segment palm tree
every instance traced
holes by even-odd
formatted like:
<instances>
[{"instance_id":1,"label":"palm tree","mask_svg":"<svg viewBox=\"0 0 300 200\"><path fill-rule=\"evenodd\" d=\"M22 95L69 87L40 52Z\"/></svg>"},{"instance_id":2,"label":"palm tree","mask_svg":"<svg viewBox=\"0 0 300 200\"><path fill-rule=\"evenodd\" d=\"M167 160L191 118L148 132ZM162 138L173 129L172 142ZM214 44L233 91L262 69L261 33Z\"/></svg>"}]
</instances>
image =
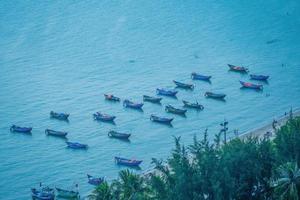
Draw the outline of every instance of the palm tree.
<instances>
[{"instance_id":1,"label":"palm tree","mask_svg":"<svg viewBox=\"0 0 300 200\"><path fill-rule=\"evenodd\" d=\"M96 187L96 188L89 197L90 200L112 200L113 198L111 189L108 183L106 181L104 182L100 185Z\"/></svg>"},{"instance_id":2,"label":"palm tree","mask_svg":"<svg viewBox=\"0 0 300 200\"><path fill-rule=\"evenodd\" d=\"M279 168L279 178L275 183L275 192L280 196L278 197L282 200L298 200L300 195L299 196L300 190L300 170L297 165L296 163L287 163Z\"/></svg>"}]
</instances>

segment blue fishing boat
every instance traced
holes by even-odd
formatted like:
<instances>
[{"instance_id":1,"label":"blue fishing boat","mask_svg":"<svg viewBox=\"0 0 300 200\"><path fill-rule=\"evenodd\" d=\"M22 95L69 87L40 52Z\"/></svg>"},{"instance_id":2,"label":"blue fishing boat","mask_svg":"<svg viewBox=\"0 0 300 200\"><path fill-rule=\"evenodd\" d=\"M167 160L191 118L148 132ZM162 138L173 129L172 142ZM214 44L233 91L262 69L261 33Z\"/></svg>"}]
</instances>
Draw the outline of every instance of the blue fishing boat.
<instances>
[{"instance_id":1,"label":"blue fishing boat","mask_svg":"<svg viewBox=\"0 0 300 200\"><path fill-rule=\"evenodd\" d=\"M139 166L142 162L142 160L128 159L119 157L115 157L115 160L118 165L122 165L132 167L139 167Z\"/></svg>"},{"instance_id":2,"label":"blue fishing boat","mask_svg":"<svg viewBox=\"0 0 300 200\"><path fill-rule=\"evenodd\" d=\"M116 117L117 116L114 116L106 114L100 112L96 112L98 113L93 114L95 120L110 122L113 122Z\"/></svg>"},{"instance_id":3,"label":"blue fishing boat","mask_svg":"<svg viewBox=\"0 0 300 200\"><path fill-rule=\"evenodd\" d=\"M235 66L235 65L228 64L229 67L231 71L234 71L242 73L248 73L249 69L248 71L248 68L239 66Z\"/></svg>"},{"instance_id":4,"label":"blue fishing boat","mask_svg":"<svg viewBox=\"0 0 300 200\"><path fill-rule=\"evenodd\" d=\"M59 113L52 111L50 113L50 117L55 118L61 120L68 120L69 114L63 113Z\"/></svg>"},{"instance_id":5,"label":"blue fishing boat","mask_svg":"<svg viewBox=\"0 0 300 200\"><path fill-rule=\"evenodd\" d=\"M169 96L176 97L176 95L178 92L179 91L173 90L169 90L161 88L157 88L156 91L157 94L160 95Z\"/></svg>"},{"instance_id":6,"label":"blue fishing boat","mask_svg":"<svg viewBox=\"0 0 300 200\"><path fill-rule=\"evenodd\" d=\"M31 195L33 200L54 200L55 198L55 194L54 189L48 187L44 187L40 189L32 188L31 191Z\"/></svg>"},{"instance_id":7,"label":"blue fishing boat","mask_svg":"<svg viewBox=\"0 0 300 200\"><path fill-rule=\"evenodd\" d=\"M135 109L142 109L143 105L143 103L135 103L126 99L126 100L123 101L123 106L126 107L132 108Z\"/></svg>"},{"instance_id":8,"label":"blue fishing boat","mask_svg":"<svg viewBox=\"0 0 300 200\"><path fill-rule=\"evenodd\" d=\"M184 114L188 111L186 109L182 109L176 108L170 105L168 105L165 107L165 111L168 112L181 115L186 115Z\"/></svg>"},{"instance_id":9,"label":"blue fishing boat","mask_svg":"<svg viewBox=\"0 0 300 200\"><path fill-rule=\"evenodd\" d=\"M32 129L32 127L21 127L14 125L13 124L10 128L10 131L13 132L27 133L31 133Z\"/></svg>"},{"instance_id":10,"label":"blue fishing boat","mask_svg":"<svg viewBox=\"0 0 300 200\"><path fill-rule=\"evenodd\" d=\"M46 135L56 136L57 137L61 137L65 138L66 137L68 133L67 132L57 131L49 129L46 129L45 132Z\"/></svg>"},{"instance_id":11,"label":"blue fishing boat","mask_svg":"<svg viewBox=\"0 0 300 200\"><path fill-rule=\"evenodd\" d=\"M161 103L159 102L163 99L160 97L153 97L145 95L143 95L143 101L145 101L155 103Z\"/></svg>"},{"instance_id":12,"label":"blue fishing boat","mask_svg":"<svg viewBox=\"0 0 300 200\"><path fill-rule=\"evenodd\" d=\"M265 81L267 81L269 77L270 76L260 75L250 74L250 78L254 80Z\"/></svg>"},{"instance_id":13,"label":"blue fishing boat","mask_svg":"<svg viewBox=\"0 0 300 200\"><path fill-rule=\"evenodd\" d=\"M88 179L88 183L92 185L97 186L103 183L104 181L104 177L101 177L97 178L99 177L94 177L88 174L87 175Z\"/></svg>"},{"instance_id":14,"label":"blue fishing boat","mask_svg":"<svg viewBox=\"0 0 300 200\"><path fill-rule=\"evenodd\" d=\"M105 99L111 101L120 101L120 98L115 96L111 94L104 94Z\"/></svg>"},{"instance_id":15,"label":"blue fishing boat","mask_svg":"<svg viewBox=\"0 0 300 200\"><path fill-rule=\"evenodd\" d=\"M108 132L108 136L112 138L122 139L126 140L132 135L127 133L122 133L111 130L111 131Z\"/></svg>"},{"instance_id":16,"label":"blue fishing boat","mask_svg":"<svg viewBox=\"0 0 300 200\"><path fill-rule=\"evenodd\" d=\"M170 118L160 117L153 115L151 115L150 118L151 121L161 123L170 124L172 122L174 118Z\"/></svg>"},{"instance_id":17,"label":"blue fishing boat","mask_svg":"<svg viewBox=\"0 0 300 200\"><path fill-rule=\"evenodd\" d=\"M173 80L173 81L177 87L187 89L194 89L194 85L192 84L188 84Z\"/></svg>"},{"instance_id":18,"label":"blue fishing boat","mask_svg":"<svg viewBox=\"0 0 300 200\"><path fill-rule=\"evenodd\" d=\"M208 76L202 75L194 72L192 73L191 74L191 78L194 80L199 80L210 81L210 80L212 76Z\"/></svg>"},{"instance_id":19,"label":"blue fishing boat","mask_svg":"<svg viewBox=\"0 0 300 200\"><path fill-rule=\"evenodd\" d=\"M68 142L67 140L66 145L67 143L67 147L74 149L87 149L88 147L88 145L87 144L83 144L76 142Z\"/></svg>"},{"instance_id":20,"label":"blue fishing boat","mask_svg":"<svg viewBox=\"0 0 300 200\"><path fill-rule=\"evenodd\" d=\"M226 96L226 94L216 93L210 92L206 92L204 96L209 97L207 98L219 99L223 100Z\"/></svg>"},{"instance_id":21,"label":"blue fishing boat","mask_svg":"<svg viewBox=\"0 0 300 200\"><path fill-rule=\"evenodd\" d=\"M258 90L262 90L263 89L263 85L259 84L255 84L253 83L240 81L240 84L245 88L254 89Z\"/></svg>"},{"instance_id":22,"label":"blue fishing boat","mask_svg":"<svg viewBox=\"0 0 300 200\"><path fill-rule=\"evenodd\" d=\"M79 200L80 198L79 192L77 191L63 189L56 187L57 195L57 197L67 199Z\"/></svg>"},{"instance_id":23,"label":"blue fishing boat","mask_svg":"<svg viewBox=\"0 0 300 200\"><path fill-rule=\"evenodd\" d=\"M194 103L183 100L184 101L182 101L185 107L192 108L200 110L203 110L204 108L204 106L198 103L199 102Z\"/></svg>"}]
</instances>

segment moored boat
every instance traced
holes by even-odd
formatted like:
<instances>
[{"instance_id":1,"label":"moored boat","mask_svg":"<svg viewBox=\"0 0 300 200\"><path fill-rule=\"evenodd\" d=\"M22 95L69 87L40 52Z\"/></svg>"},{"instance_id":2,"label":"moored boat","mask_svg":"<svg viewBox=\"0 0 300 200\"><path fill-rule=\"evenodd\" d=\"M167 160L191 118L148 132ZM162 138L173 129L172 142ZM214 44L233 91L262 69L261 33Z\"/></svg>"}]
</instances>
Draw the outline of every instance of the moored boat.
<instances>
[{"instance_id":1,"label":"moored boat","mask_svg":"<svg viewBox=\"0 0 300 200\"><path fill-rule=\"evenodd\" d=\"M10 128L10 131L13 132L27 133L31 133L32 129L32 127L21 127L14 125L13 124Z\"/></svg>"},{"instance_id":2,"label":"moored boat","mask_svg":"<svg viewBox=\"0 0 300 200\"><path fill-rule=\"evenodd\" d=\"M67 132L57 131L49 129L46 129L45 132L46 135L49 135L59 137L66 137L68 133Z\"/></svg>"},{"instance_id":3,"label":"moored boat","mask_svg":"<svg viewBox=\"0 0 300 200\"><path fill-rule=\"evenodd\" d=\"M116 117L117 116L114 116L98 112L93 114L95 120L105 121L109 122L113 122Z\"/></svg>"},{"instance_id":4,"label":"moored boat","mask_svg":"<svg viewBox=\"0 0 300 200\"><path fill-rule=\"evenodd\" d=\"M32 199L37 200L54 200L55 196L55 194L54 189L48 187L44 187L40 189L33 188L31 189L31 193Z\"/></svg>"},{"instance_id":5,"label":"moored boat","mask_svg":"<svg viewBox=\"0 0 300 200\"><path fill-rule=\"evenodd\" d=\"M150 117L150 120L154 122L164 123L169 124L172 122L174 118L170 118L160 117L157 116L152 114Z\"/></svg>"},{"instance_id":6,"label":"moored boat","mask_svg":"<svg viewBox=\"0 0 300 200\"><path fill-rule=\"evenodd\" d=\"M166 111L172 113L176 114L185 115L185 113L188 111L186 109L182 109L176 108L170 105L167 105L165 108Z\"/></svg>"},{"instance_id":7,"label":"moored boat","mask_svg":"<svg viewBox=\"0 0 300 200\"><path fill-rule=\"evenodd\" d=\"M77 191L63 189L56 187L57 195L57 197L69 199L74 199L79 200L80 198L79 192Z\"/></svg>"},{"instance_id":8,"label":"moored boat","mask_svg":"<svg viewBox=\"0 0 300 200\"><path fill-rule=\"evenodd\" d=\"M226 94L219 93L207 92L206 92L204 96L208 97L209 98L219 99L223 100L226 96Z\"/></svg>"},{"instance_id":9,"label":"moored boat","mask_svg":"<svg viewBox=\"0 0 300 200\"><path fill-rule=\"evenodd\" d=\"M156 91L157 94L160 95L169 96L176 97L176 95L178 92L179 91L173 90L169 90L161 88L157 88Z\"/></svg>"},{"instance_id":10,"label":"moored boat","mask_svg":"<svg viewBox=\"0 0 300 200\"><path fill-rule=\"evenodd\" d=\"M200 109L198 110L203 110L204 108L204 106L198 103L199 102L194 103L183 100L182 103L183 101L184 106L191 108Z\"/></svg>"},{"instance_id":11,"label":"moored boat","mask_svg":"<svg viewBox=\"0 0 300 200\"><path fill-rule=\"evenodd\" d=\"M177 87L187 89L194 89L194 85L192 84L188 84L173 80L173 81Z\"/></svg>"},{"instance_id":12,"label":"moored boat","mask_svg":"<svg viewBox=\"0 0 300 200\"><path fill-rule=\"evenodd\" d=\"M255 84L253 83L240 81L240 83L244 88L248 88L252 89L261 90L263 89L263 85L259 84Z\"/></svg>"},{"instance_id":13,"label":"moored boat","mask_svg":"<svg viewBox=\"0 0 300 200\"><path fill-rule=\"evenodd\" d=\"M115 157L115 160L118 165L122 165L132 167L139 167L139 166L142 162L142 160L128 159L119 157Z\"/></svg>"},{"instance_id":14,"label":"moored boat","mask_svg":"<svg viewBox=\"0 0 300 200\"><path fill-rule=\"evenodd\" d=\"M104 96L106 100L115 101L120 101L120 98L115 96L111 94L104 94Z\"/></svg>"},{"instance_id":15,"label":"moored boat","mask_svg":"<svg viewBox=\"0 0 300 200\"><path fill-rule=\"evenodd\" d=\"M55 118L61 120L68 120L69 114L63 113L59 113L52 111L50 113L50 117Z\"/></svg>"},{"instance_id":16,"label":"moored boat","mask_svg":"<svg viewBox=\"0 0 300 200\"><path fill-rule=\"evenodd\" d=\"M87 173L88 181L89 184L97 186L103 183L104 181L104 177L94 177L88 174Z\"/></svg>"},{"instance_id":17,"label":"moored boat","mask_svg":"<svg viewBox=\"0 0 300 200\"><path fill-rule=\"evenodd\" d=\"M194 80L199 80L210 81L210 80L212 76L208 76L199 74L195 72L194 72L192 73L191 74L191 78Z\"/></svg>"},{"instance_id":18,"label":"moored boat","mask_svg":"<svg viewBox=\"0 0 300 200\"><path fill-rule=\"evenodd\" d=\"M67 140L66 145L67 143L67 147L74 149L87 149L88 147L88 145L87 144L83 144L76 142L68 142Z\"/></svg>"},{"instance_id":19,"label":"moored boat","mask_svg":"<svg viewBox=\"0 0 300 200\"><path fill-rule=\"evenodd\" d=\"M132 108L135 109L142 109L143 105L143 103L135 103L126 99L126 100L123 101L123 106L126 107Z\"/></svg>"},{"instance_id":20,"label":"moored boat","mask_svg":"<svg viewBox=\"0 0 300 200\"><path fill-rule=\"evenodd\" d=\"M117 132L112 130L108 132L108 136L112 138L125 139L127 139L132 135L130 134Z\"/></svg>"},{"instance_id":21,"label":"moored boat","mask_svg":"<svg viewBox=\"0 0 300 200\"><path fill-rule=\"evenodd\" d=\"M234 71L242 73L248 73L249 69L248 71L248 68L239 66L235 66L235 65L228 64L229 67L231 71Z\"/></svg>"},{"instance_id":22,"label":"moored boat","mask_svg":"<svg viewBox=\"0 0 300 200\"><path fill-rule=\"evenodd\" d=\"M254 80L265 81L267 81L269 77L269 76L264 75L260 75L250 74L250 78Z\"/></svg>"},{"instance_id":23,"label":"moored boat","mask_svg":"<svg viewBox=\"0 0 300 200\"><path fill-rule=\"evenodd\" d=\"M155 97L144 95L143 96L143 101L145 101L155 103L161 103L159 102L163 99L160 97Z\"/></svg>"}]
</instances>

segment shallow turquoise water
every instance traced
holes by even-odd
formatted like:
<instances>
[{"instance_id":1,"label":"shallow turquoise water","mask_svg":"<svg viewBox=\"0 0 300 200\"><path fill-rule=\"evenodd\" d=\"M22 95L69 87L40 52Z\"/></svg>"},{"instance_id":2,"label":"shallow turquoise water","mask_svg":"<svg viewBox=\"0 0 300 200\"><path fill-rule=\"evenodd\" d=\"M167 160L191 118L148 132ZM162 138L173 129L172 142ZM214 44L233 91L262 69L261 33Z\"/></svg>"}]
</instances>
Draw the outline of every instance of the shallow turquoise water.
<instances>
[{"instance_id":1,"label":"shallow turquoise water","mask_svg":"<svg viewBox=\"0 0 300 200\"><path fill-rule=\"evenodd\" d=\"M225 118L229 121L230 135L235 127L242 132L268 122L290 108L300 106L300 1L217 1L88 1L90 2L72 1L14 2L6 0L0 3L0 176L0 199L30 199L29 187L37 186L41 181L52 186L68 187L77 182L83 195L94 188L87 184L86 173L106 177L108 181L114 179L121 168L114 164L113 157L117 155L143 159L142 170L151 167L151 157L167 158L173 145L172 135L180 136L185 144L189 144L196 133L200 138L205 128L209 129L210 139L217 132L219 123ZM179 90L178 99L163 98L163 105L169 104L181 106L181 99L198 100L206 107L201 113L189 109L186 118L176 116L172 128L150 122L149 115L154 113L165 116L174 116L164 112L164 106L145 103L143 112L123 108L121 103L104 102L103 93L109 93L141 102L143 94L152 95L157 87L174 87L172 79L191 82L189 74L194 71L213 76L212 84L196 81L192 81L196 86L194 91ZM264 85L264 91L260 93L247 90L240 90L239 80L248 80L247 76L228 71L227 63L249 66L251 72L271 75L270 83ZM86 151L74 151L66 148L63 140L45 136L44 132L46 128L68 131L70 140L86 143L91 147ZM92 115L96 110L116 115L116 126L93 121ZM132 133L131 143L108 139L107 132L111 129ZM226 103L205 99L203 95L206 90L219 91L228 95ZM10 124L33 127L32 136L9 133ZM49 119L50 110L71 113L69 123Z\"/></svg>"}]
</instances>

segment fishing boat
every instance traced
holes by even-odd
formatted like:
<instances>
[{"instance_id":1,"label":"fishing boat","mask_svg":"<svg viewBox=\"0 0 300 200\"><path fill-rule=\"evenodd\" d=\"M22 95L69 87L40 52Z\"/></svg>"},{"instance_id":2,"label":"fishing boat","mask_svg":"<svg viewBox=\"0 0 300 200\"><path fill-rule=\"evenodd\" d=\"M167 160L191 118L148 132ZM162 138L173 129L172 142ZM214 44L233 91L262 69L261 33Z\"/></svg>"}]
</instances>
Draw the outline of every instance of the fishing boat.
<instances>
[{"instance_id":1,"label":"fishing boat","mask_svg":"<svg viewBox=\"0 0 300 200\"><path fill-rule=\"evenodd\" d=\"M98 178L92 176L88 174L87 173L88 181L89 184L97 186L103 183L104 181L104 177L98 177L100 178L96 177Z\"/></svg>"},{"instance_id":2,"label":"fishing boat","mask_svg":"<svg viewBox=\"0 0 300 200\"><path fill-rule=\"evenodd\" d=\"M108 136L112 138L125 139L127 139L132 135L130 134L117 132L112 130L108 132Z\"/></svg>"},{"instance_id":3,"label":"fishing boat","mask_svg":"<svg viewBox=\"0 0 300 200\"><path fill-rule=\"evenodd\" d=\"M162 123L169 124L173 121L174 118L170 118L160 117L153 115L151 115L150 118L151 121L156 122Z\"/></svg>"},{"instance_id":4,"label":"fishing boat","mask_svg":"<svg viewBox=\"0 0 300 200\"><path fill-rule=\"evenodd\" d=\"M192 84L188 84L173 80L173 81L177 87L187 89L194 89L194 85Z\"/></svg>"},{"instance_id":5,"label":"fishing boat","mask_svg":"<svg viewBox=\"0 0 300 200\"><path fill-rule=\"evenodd\" d=\"M10 128L10 131L13 132L27 133L31 133L32 129L32 127L21 127L14 125L13 124Z\"/></svg>"},{"instance_id":6,"label":"fishing boat","mask_svg":"<svg viewBox=\"0 0 300 200\"><path fill-rule=\"evenodd\" d=\"M155 103L161 103L159 102L163 99L160 97L153 97L145 95L143 95L143 101L145 101Z\"/></svg>"},{"instance_id":7,"label":"fishing boat","mask_svg":"<svg viewBox=\"0 0 300 200\"><path fill-rule=\"evenodd\" d=\"M139 166L142 162L142 160L128 159L119 157L115 157L115 160L118 165L122 165L132 167L139 167Z\"/></svg>"},{"instance_id":8,"label":"fishing boat","mask_svg":"<svg viewBox=\"0 0 300 200\"><path fill-rule=\"evenodd\" d=\"M76 142L68 142L67 140L66 145L67 143L67 147L74 149L87 149L88 147L88 145L87 144L83 144Z\"/></svg>"},{"instance_id":9,"label":"fishing boat","mask_svg":"<svg viewBox=\"0 0 300 200\"><path fill-rule=\"evenodd\" d=\"M157 88L156 91L157 94L160 95L169 96L176 97L176 95L178 92L179 91L173 90L169 90L161 88Z\"/></svg>"},{"instance_id":10,"label":"fishing boat","mask_svg":"<svg viewBox=\"0 0 300 200\"><path fill-rule=\"evenodd\" d=\"M117 116L114 116L98 112L93 114L95 120L110 122L113 122L116 117Z\"/></svg>"},{"instance_id":11,"label":"fishing boat","mask_svg":"<svg viewBox=\"0 0 300 200\"><path fill-rule=\"evenodd\" d=\"M74 199L79 200L80 198L79 192L77 191L63 189L56 187L57 195L57 197L68 199Z\"/></svg>"},{"instance_id":12,"label":"fishing boat","mask_svg":"<svg viewBox=\"0 0 300 200\"><path fill-rule=\"evenodd\" d=\"M183 115L188 111L184 109L182 109L176 108L170 105L167 105L165 108L166 111L171 113Z\"/></svg>"},{"instance_id":13,"label":"fishing boat","mask_svg":"<svg viewBox=\"0 0 300 200\"><path fill-rule=\"evenodd\" d=\"M105 99L111 101L120 101L120 98L115 96L111 94L104 94Z\"/></svg>"},{"instance_id":14,"label":"fishing boat","mask_svg":"<svg viewBox=\"0 0 300 200\"><path fill-rule=\"evenodd\" d=\"M202 75L194 72L192 73L191 74L191 78L194 80L199 80L210 81L210 80L212 76L208 76Z\"/></svg>"},{"instance_id":15,"label":"fishing boat","mask_svg":"<svg viewBox=\"0 0 300 200\"><path fill-rule=\"evenodd\" d=\"M201 110L205 109L204 108L204 106L198 103L199 102L194 103L183 100L184 101L182 101L185 107L193 108Z\"/></svg>"},{"instance_id":16,"label":"fishing boat","mask_svg":"<svg viewBox=\"0 0 300 200\"><path fill-rule=\"evenodd\" d=\"M269 76L264 75L260 75L250 74L250 78L254 80L265 81L267 81L269 77Z\"/></svg>"},{"instance_id":17,"label":"fishing boat","mask_svg":"<svg viewBox=\"0 0 300 200\"><path fill-rule=\"evenodd\" d=\"M229 67L231 71L234 71L242 73L248 73L248 68L239 66L235 66L235 65L228 64Z\"/></svg>"},{"instance_id":18,"label":"fishing boat","mask_svg":"<svg viewBox=\"0 0 300 200\"><path fill-rule=\"evenodd\" d=\"M32 188L31 191L31 195L33 200L54 200L55 196L55 194L54 189L48 187L44 187L40 189L39 190L35 188Z\"/></svg>"},{"instance_id":19,"label":"fishing boat","mask_svg":"<svg viewBox=\"0 0 300 200\"><path fill-rule=\"evenodd\" d=\"M142 109L143 105L143 103L135 103L126 99L126 100L123 101L123 106L126 107L132 108L135 109Z\"/></svg>"},{"instance_id":20,"label":"fishing boat","mask_svg":"<svg viewBox=\"0 0 300 200\"><path fill-rule=\"evenodd\" d=\"M46 135L49 135L59 137L66 137L68 133L67 132L57 131L49 129L46 129L45 132Z\"/></svg>"},{"instance_id":21,"label":"fishing boat","mask_svg":"<svg viewBox=\"0 0 300 200\"><path fill-rule=\"evenodd\" d=\"M263 89L263 85L259 84L255 84L253 83L240 81L240 83L244 88L248 88L252 89L261 90Z\"/></svg>"},{"instance_id":22,"label":"fishing boat","mask_svg":"<svg viewBox=\"0 0 300 200\"><path fill-rule=\"evenodd\" d=\"M68 120L69 114L63 113L59 113L52 111L50 113L50 117L55 118L61 120Z\"/></svg>"},{"instance_id":23,"label":"fishing boat","mask_svg":"<svg viewBox=\"0 0 300 200\"><path fill-rule=\"evenodd\" d=\"M205 96L209 98L219 99L223 100L226 96L226 94L216 93L210 92L206 92L204 96Z\"/></svg>"}]
</instances>

